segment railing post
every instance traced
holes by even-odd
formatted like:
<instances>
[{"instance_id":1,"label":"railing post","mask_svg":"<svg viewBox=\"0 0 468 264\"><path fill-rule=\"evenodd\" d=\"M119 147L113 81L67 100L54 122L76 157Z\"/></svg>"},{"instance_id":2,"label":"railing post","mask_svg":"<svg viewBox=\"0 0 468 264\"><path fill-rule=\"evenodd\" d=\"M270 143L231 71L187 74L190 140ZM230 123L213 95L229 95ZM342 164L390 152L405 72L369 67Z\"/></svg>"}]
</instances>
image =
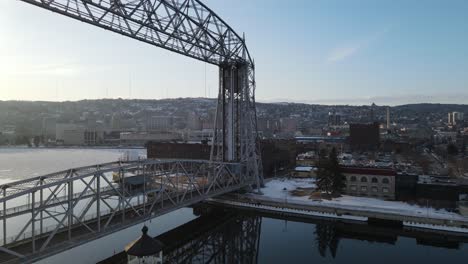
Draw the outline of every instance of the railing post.
<instances>
[{"instance_id":1,"label":"railing post","mask_svg":"<svg viewBox=\"0 0 468 264\"><path fill-rule=\"evenodd\" d=\"M40 216L40 233L42 236L43 232L43 210L42 208L44 204L42 203L44 202L43 199L43 189L41 188L40 191L40 209L41 207ZM43 184L43 180L41 177L40 184L42 186Z\"/></svg>"},{"instance_id":2,"label":"railing post","mask_svg":"<svg viewBox=\"0 0 468 264\"><path fill-rule=\"evenodd\" d=\"M101 194L100 189L101 187L100 182L100 178L104 175L102 174L98 174L100 175L95 175L96 179L96 200L96 204L97 222L97 229L99 233L101 230L101 212L100 208Z\"/></svg>"},{"instance_id":3,"label":"railing post","mask_svg":"<svg viewBox=\"0 0 468 264\"><path fill-rule=\"evenodd\" d=\"M7 239L7 213L6 198L7 194L7 190L6 186L3 190L3 195L4 199L3 204L3 242L4 247L7 243L6 239Z\"/></svg>"},{"instance_id":4,"label":"railing post","mask_svg":"<svg viewBox=\"0 0 468 264\"><path fill-rule=\"evenodd\" d=\"M122 217L122 223L125 223L125 204L123 198L124 200L125 194L125 174L122 170L121 179L122 185L122 189L119 201L119 206L122 212L121 211Z\"/></svg>"},{"instance_id":5,"label":"railing post","mask_svg":"<svg viewBox=\"0 0 468 264\"><path fill-rule=\"evenodd\" d=\"M72 236L73 217L73 181L72 177L70 177L68 185L68 239L71 240Z\"/></svg>"},{"instance_id":6,"label":"railing post","mask_svg":"<svg viewBox=\"0 0 468 264\"><path fill-rule=\"evenodd\" d=\"M179 166L176 165L176 202L179 203L179 196L180 192L179 183L179 179L180 175L179 170ZM182 166L181 163L180 166Z\"/></svg>"},{"instance_id":7,"label":"railing post","mask_svg":"<svg viewBox=\"0 0 468 264\"><path fill-rule=\"evenodd\" d=\"M146 215L146 195L147 197L146 190L146 172L144 168L143 170L143 215Z\"/></svg>"},{"instance_id":8,"label":"railing post","mask_svg":"<svg viewBox=\"0 0 468 264\"><path fill-rule=\"evenodd\" d=\"M32 192L31 209L31 215L32 221L31 219L32 235L32 251L34 254L36 250L35 243L35 192L36 191Z\"/></svg>"}]
</instances>

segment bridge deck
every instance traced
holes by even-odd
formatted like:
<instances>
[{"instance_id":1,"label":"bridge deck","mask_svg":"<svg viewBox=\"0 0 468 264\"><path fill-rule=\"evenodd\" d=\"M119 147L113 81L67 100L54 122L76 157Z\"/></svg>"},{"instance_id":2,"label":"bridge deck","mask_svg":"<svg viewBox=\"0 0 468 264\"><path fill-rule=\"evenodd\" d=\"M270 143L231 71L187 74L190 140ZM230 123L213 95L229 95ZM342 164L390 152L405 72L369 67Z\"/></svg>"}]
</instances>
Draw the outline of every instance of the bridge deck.
<instances>
[{"instance_id":1,"label":"bridge deck","mask_svg":"<svg viewBox=\"0 0 468 264\"><path fill-rule=\"evenodd\" d=\"M10 240L3 233L5 243L0 249L0 262L12 263L36 260L112 233L149 219L212 197L234 191L252 184L253 180L244 179L238 172L241 164L194 161L148 161L111 168L120 173L116 184L103 174L111 169L90 171L87 167L87 173L76 172L51 183L29 184L31 190L24 189L12 191L7 195L0 199L0 204L4 204L4 210L0 214L5 231L12 232L7 225L18 225L15 217L27 217L28 221L17 230ZM143 177L143 184L126 184L125 170L130 170L140 173L135 176ZM8 208L5 204L23 196L30 197L31 204L19 205ZM43 221L54 223L50 228L43 228ZM67 190L63 196L62 190ZM73 188L80 184L80 188Z\"/></svg>"}]
</instances>

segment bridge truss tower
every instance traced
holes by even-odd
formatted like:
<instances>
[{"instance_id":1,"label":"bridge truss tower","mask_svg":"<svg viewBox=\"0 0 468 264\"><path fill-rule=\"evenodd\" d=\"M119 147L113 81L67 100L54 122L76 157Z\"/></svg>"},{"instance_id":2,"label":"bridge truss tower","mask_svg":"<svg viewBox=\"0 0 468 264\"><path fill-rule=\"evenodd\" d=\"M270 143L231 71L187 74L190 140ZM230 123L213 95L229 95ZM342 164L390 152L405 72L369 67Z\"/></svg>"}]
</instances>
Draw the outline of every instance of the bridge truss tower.
<instances>
[{"instance_id":1,"label":"bridge truss tower","mask_svg":"<svg viewBox=\"0 0 468 264\"><path fill-rule=\"evenodd\" d=\"M219 91L211 156L211 161L240 162L242 166L242 175L249 180L254 180L258 186L263 182L261 161L259 148L257 140L257 122L255 102L255 67L246 45L245 38L240 36L225 22L216 14L199 0L20 0L34 5L131 38L184 55L219 67Z\"/></svg>"}]
</instances>

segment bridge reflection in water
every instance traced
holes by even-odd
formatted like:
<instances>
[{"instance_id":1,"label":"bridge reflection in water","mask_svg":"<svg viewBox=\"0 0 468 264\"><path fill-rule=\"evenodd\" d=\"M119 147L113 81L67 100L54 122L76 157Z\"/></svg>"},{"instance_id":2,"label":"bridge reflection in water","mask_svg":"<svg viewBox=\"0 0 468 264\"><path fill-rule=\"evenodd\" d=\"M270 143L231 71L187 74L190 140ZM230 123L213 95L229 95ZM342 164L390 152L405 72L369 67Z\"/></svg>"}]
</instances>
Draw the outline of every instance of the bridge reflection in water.
<instances>
[{"instance_id":1,"label":"bridge reflection in water","mask_svg":"<svg viewBox=\"0 0 468 264\"><path fill-rule=\"evenodd\" d=\"M163 255L164 263L242 263L249 264L257 263L260 234L262 217L253 215L243 214L238 214L233 212L227 213L219 213L204 215L179 227L155 237L164 244ZM120 263L127 263L127 256L125 252L122 252L99 263L101 264Z\"/></svg>"},{"instance_id":2,"label":"bridge reflection in water","mask_svg":"<svg viewBox=\"0 0 468 264\"><path fill-rule=\"evenodd\" d=\"M346 255L350 253L346 248L352 243L368 242L378 244L384 248L399 247L398 242L399 238L415 239L416 247L423 246L429 246L433 248L454 249L462 249L462 245L468 243L468 235L443 234L399 227L369 225L365 223L336 221L332 221L321 219L307 219L291 217L284 217L277 215L243 211L225 211L205 215L161 235L156 238L165 244L164 253L164 263L261 263L282 263L264 259L265 256L273 252L264 252L260 254L260 250L276 250L271 248L271 241L266 241L271 233L288 232L288 222L302 223L308 226L312 226L312 229L305 228L300 232L300 236L308 237L308 241L312 243L307 246L310 250L304 253L303 259L304 263L308 263L307 259L317 255L319 259L334 259L340 254L339 249ZM278 250L291 252L284 252L285 256L294 252L293 248L303 248L302 246L291 244L287 241L288 234L281 233L279 237L284 237L285 241L275 241L282 247ZM116 263L127 263L127 255L123 252L99 263L101 264ZM271 226L271 221L284 221L285 228L277 224ZM342 242L347 241L340 246Z\"/></svg>"}]
</instances>

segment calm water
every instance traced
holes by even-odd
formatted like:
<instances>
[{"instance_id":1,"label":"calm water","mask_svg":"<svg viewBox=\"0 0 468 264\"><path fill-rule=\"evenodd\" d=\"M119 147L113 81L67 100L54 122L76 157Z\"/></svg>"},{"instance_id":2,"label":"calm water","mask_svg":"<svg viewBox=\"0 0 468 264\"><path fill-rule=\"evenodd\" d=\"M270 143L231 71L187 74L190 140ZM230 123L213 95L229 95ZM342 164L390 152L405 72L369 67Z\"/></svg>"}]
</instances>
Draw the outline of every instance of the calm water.
<instances>
[{"instance_id":1,"label":"calm water","mask_svg":"<svg viewBox=\"0 0 468 264\"><path fill-rule=\"evenodd\" d=\"M393 263L466 263L468 256L468 247L466 243L456 243L448 242L436 236L428 237L428 243L438 244L438 246L421 245L423 234L413 232L412 237L397 235L400 230L387 229L381 235L375 227L337 224L332 222L317 224L294 222L262 217L262 228L260 239L258 263Z\"/></svg>"},{"instance_id":2,"label":"calm water","mask_svg":"<svg viewBox=\"0 0 468 264\"><path fill-rule=\"evenodd\" d=\"M163 239L167 247L164 253L167 263L320 263L468 263L468 238L437 235L430 233L352 223L343 223L323 220L297 219L279 219L275 216L233 211L227 214L197 218L190 209L182 209L147 222L150 229L150 235ZM70 168L117 160L122 154L122 150L86 149L0 149L0 181L9 181L21 179ZM112 263L119 263L118 253L122 251L125 245L140 235L141 226L135 226L44 260L40 263L94 263L114 255L118 257Z\"/></svg>"},{"instance_id":3,"label":"calm water","mask_svg":"<svg viewBox=\"0 0 468 264\"><path fill-rule=\"evenodd\" d=\"M164 254L168 263L204 263L209 259L216 260L208 263L263 263L267 264L294 263L467 263L468 257L468 238L443 236L398 228L381 227L355 223L348 223L306 219L280 219L270 216L240 212L219 224L208 223L211 227L193 239L188 239L174 249L167 250ZM176 236L171 238L161 236L162 241L168 244L177 243L184 239ZM210 220L199 220L194 226L204 227ZM197 228L188 228L193 232L197 232Z\"/></svg>"},{"instance_id":4,"label":"calm water","mask_svg":"<svg viewBox=\"0 0 468 264\"><path fill-rule=\"evenodd\" d=\"M0 184L11 181L19 180L77 167L116 161L127 151L134 151L146 156L146 149L65 149L27 148L0 148Z\"/></svg>"}]
</instances>

